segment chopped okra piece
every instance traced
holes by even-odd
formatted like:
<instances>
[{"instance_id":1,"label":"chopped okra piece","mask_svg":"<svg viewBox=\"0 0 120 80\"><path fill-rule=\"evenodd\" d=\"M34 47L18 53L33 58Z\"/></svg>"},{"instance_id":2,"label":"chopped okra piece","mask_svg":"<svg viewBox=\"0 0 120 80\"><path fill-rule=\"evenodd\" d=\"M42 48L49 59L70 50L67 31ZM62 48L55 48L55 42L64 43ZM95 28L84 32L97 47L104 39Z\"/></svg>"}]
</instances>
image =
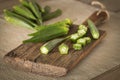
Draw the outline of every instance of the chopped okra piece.
<instances>
[{"instance_id":1,"label":"chopped okra piece","mask_svg":"<svg viewBox=\"0 0 120 80\"><path fill-rule=\"evenodd\" d=\"M59 50L60 54L68 54L69 47L64 43L63 43L59 46Z\"/></svg>"},{"instance_id":2,"label":"chopped okra piece","mask_svg":"<svg viewBox=\"0 0 120 80\"><path fill-rule=\"evenodd\" d=\"M82 49L82 45L77 43L75 44L73 44L73 48L76 50L81 50Z\"/></svg>"},{"instance_id":3,"label":"chopped okra piece","mask_svg":"<svg viewBox=\"0 0 120 80\"><path fill-rule=\"evenodd\" d=\"M76 41L79 37L80 36L76 33L75 33L71 35L70 38L73 42L77 42Z\"/></svg>"},{"instance_id":4,"label":"chopped okra piece","mask_svg":"<svg viewBox=\"0 0 120 80\"><path fill-rule=\"evenodd\" d=\"M82 29L86 31L87 33L87 27L84 25L79 25L79 30L83 30Z\"/></svg>"},{"instance_id":5,"label":"chopped okra piece","mask_svg":"<svg viewBox=\"0 0 120 80\"><path fill-rule=\"evenodd\" d=\"M86 33L87 32L83 29L79 30L78 29L78 33L79 37L83 37Z\"/></svg>"},{"instance_id":6,"label":"chopped okra piece","mask_svg":"<svg viewBox=\"0 0 120 80\"><path fill-rule=\"evenodd\" d=\"M82 45L85 46L86 44L86 39L82 38L81 38L77 40L77 43Z\"/></svg>"},{"instance_id":7,"label":"chopped okra piece","mask_svg":"<svg viewBox=\"0 0 120 80\"><path fill-rule=\"evenodd\" d=\"M84 37L84 39L85 39L87 44L89 44L91 42L91 38L89 37Z\"/></svg>"}]
</instances>

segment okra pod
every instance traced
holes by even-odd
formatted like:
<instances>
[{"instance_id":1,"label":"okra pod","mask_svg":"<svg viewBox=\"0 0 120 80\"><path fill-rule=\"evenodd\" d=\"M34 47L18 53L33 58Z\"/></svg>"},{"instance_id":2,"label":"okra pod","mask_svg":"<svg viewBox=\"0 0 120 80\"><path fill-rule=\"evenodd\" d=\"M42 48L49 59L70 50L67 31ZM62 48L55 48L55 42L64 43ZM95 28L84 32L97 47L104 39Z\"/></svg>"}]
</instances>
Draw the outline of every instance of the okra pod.
<instances>
[{"instance_id":1,"label":"okra pod","mask_svg":"<svg viewBox=\"0 0 120 80\"><path fill-rule=\"evenodd\" d=\"M35 2L35 3L37 6L40 12L43 13L45 12L44 8L42 8L39 4Z\"/></svg>"},{"instance_id":2,"label":"okra pod","mask_svg":"<svg viewBox=\"0 0 120 80\"><path fill-rule=\"evenodd\" d=\"M58 22L60 24L64 24L71 25L72 23L71 19L67 18L66 19ZM56 24L56 23L55 22L55 24Z\"/></svg>"},{"instance_id":3,"label":"okra pod","mask_svg":"<svg viewBox=\"0 0 120 80\"><path fill-rule=\"evenodd\" d=\"M67 26L68 24L68 28L72 23L72 21L68 18L65 19L61 21L59 21L53 24L48 25L51 26L57 25L55 26L66 25Z\"/></svg>"},{"instance_id":4,"label":"okra pod","mask_svg":"<svg viewBox=\"0 0 120 80\"><path fill-rule=\"evenodd\" d=\"M40 52L43 54L47 54L60 43L66 39L68 38L56 38L58 39L54 39L50 41L49 41L42 46L40 48Z\"/></svg>"},{"instance_id":5,"label":"okra pod","mask_svg":"<svg viewBox=\"0 0 120 80\"><path fill-rule=\"evenodd\" d=\"M40 12L38 7L34 1L30 2L29 3L30 7L33 13L35 14L36 18L38 18L39 24L42 24L42 18L41 14L42 16L41 12Z\"/></svg>"},{"instance_id":6,"label":"okra pod","mask_svg":"<svg viewBox=\"0 0 120 80\"><path fill-rule=\"evenodd\" d=\"M23 6L14 6L13 8L15 13L16 12L18 14L30 19L36 20L36 19L31 11L27 8Z\"/></svg>"},{"instance_id":7,"label":"okra pod","mask_svg":"<svg viewBox=\"0 0 120 80\"><path fill-rule=\"evenodd\" d=\"M45 21L46 21L59 16L63 13L62 12L60 9L58 9L55 11L47 14L42 17L44 22Z\"/></svg>"},{"instance_id":8,"label":"okra pod","mask_svg":"<svg viewBox=\"0 0 120 80\"><path fill-rule=\"evenodd\" d=\"M30 8L29 3L29 1L27 0L19 0L23 6L28 7L26 8Z\"/></svg>"},{"instance_id":9,"label":"okra pod","mask_svg":"<svg viewBox=\"0 0 120 80\"><path fill-rule=\"evenodd\" d=\"M4 16L5 20L15 25L20 25L20 26L28 28L34 30L34 28L29 24L24 21L19 19L19 18L8 16Z\"/></svg>"},{"instance_id":10,"label":"okra pod","mask_svg":"<svg viewBox=\"0 0 120 80\"><path fill-rule=\"evenodd\" d=\"M69 28L65 26L55 26L57 27L51 26L47 26L45 27L41 27L41 29L34 33L32 33L32 35L33 37L29 39L24 41L24 43L29 42L43 42L56 38L67 34L69 30Z\"/></svg>"},{"instance_id":11,"label":"okra pod","mask_svg":"<svg viewBox=\"0 0 120 80\"><path fill-rule=\"evenodd\" d=\"M31 25L31 27L35 27L38 26L38 25L27 19L13 12L9 10L4 10L5 17L6 16L13 17L18 19L26 23Z\"/></svg>"},{"instance_id":12,"label":"okra pod","mask_svg":"<svg viewBox=\"0 0 120 80\"><path fill-rule=\"evenodd\" d=\"M99 32L99 31L95 25L92 20L89 19L87 20L88 24L91 34L94 39L98 39L100 35Z\"/></svg>"},{"instance_id":13,"label":"okra pod","mask_svg":"<svg viewBox=\"0 0 120 80\"><path fill-rule=\"evenodd\" d=\"M50 13L51 9L51 7L50 6L46 6L44 7L44 11L42 15L42 16L46 16L45 15Z\"/></svg>"},{"instance_id":14,"label":"okra pod","mask_svg":"<svg viewBox=\"0 0 120 80\"><path fill-rule=\"evenodd\" d=\"M67 18L67 19L61 21L51 24L47 25L43 25L40 27L41 26L39 26L34 29L39 30L41 29L41 27L52 27L50 26L55 27L57 26L66 27L64 26L69 27L72 23L72 21L71 20ZM30 34L30 36L33 36L35 34Z\"/></svg>"}]
</instances>

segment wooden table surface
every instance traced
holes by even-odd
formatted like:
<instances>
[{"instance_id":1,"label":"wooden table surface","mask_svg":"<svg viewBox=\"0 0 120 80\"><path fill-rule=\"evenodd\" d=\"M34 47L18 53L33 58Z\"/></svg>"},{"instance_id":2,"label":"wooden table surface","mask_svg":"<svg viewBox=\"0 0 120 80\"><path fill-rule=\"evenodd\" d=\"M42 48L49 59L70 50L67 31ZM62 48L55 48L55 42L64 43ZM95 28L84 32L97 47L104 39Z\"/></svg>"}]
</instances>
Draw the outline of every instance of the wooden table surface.
<instances>
[{"instance_id":1,"label":"wooden table surface","mask_svg":"<svg viewBox=\"0 0 120 80\"><path fill-rule=\"evenodd\" d=\"M17 27L8 23L4 21L2 14L2 10L5 8L11 8L11 6L20 3L16 0L0 0L0 15L1 13L0 22L0 80L30 80L28 79L33 80L91 80L89 79L98 80L119 80L120 78L118 77L120 74L120 50L120 35L119 37L120 31L120 21L119 10L117 13L111 10L110 15L111 15L111 19L106 23L102 26L99 28L107 31L107 35L103 41L92 51L90 55L88 55L85 59L80 62L76 68L71 71L68 75L60 78L55 78L43 76L35 75L36 74L27 73L20 71L16 71L12 69L6 64L3 61L3 56L8 52L16 47L21 44L21 41L27 38L27 34L33 31L21 27ZM95 8L75 0L69 0L69 2L68 2L64 0L57 1L53 0L47 0L45 1L43 0L39 3L43 5L43 6L47 4L51 6L53 8L51 9L59 8L63 9L65 11L62 16L56 19L46 22L46 24L49 23L51 23L64 18L69 17L74 20L74 23L79 24L82 22L91 14L97 9Z\"/></svg>"}]
</instances>

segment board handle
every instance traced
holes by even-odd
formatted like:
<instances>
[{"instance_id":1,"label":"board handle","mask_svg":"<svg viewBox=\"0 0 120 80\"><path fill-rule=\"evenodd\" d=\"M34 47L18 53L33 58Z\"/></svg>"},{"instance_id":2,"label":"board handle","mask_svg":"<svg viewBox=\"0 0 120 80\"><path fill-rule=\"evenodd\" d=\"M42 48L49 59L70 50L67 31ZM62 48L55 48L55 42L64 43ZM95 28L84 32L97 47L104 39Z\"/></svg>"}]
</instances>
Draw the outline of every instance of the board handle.
<instances>
[{"instance_id":1,"label":"board handle","mask_svg":"<svg viewBox=\"0 0 120 80\"><path fill-rule=\"evenodd\" d=\"M100 25L106 22L110 19L110 15L106 8L103 4L98 1L93 1L92 0L91 5L95 6L99 6L100 8L95 11L90 17L87 18L90 19L94 22L96 26ZM86 20L82 23L87 26L88 24L87 25L87 20Z\"/></svg>"}]
</instances>

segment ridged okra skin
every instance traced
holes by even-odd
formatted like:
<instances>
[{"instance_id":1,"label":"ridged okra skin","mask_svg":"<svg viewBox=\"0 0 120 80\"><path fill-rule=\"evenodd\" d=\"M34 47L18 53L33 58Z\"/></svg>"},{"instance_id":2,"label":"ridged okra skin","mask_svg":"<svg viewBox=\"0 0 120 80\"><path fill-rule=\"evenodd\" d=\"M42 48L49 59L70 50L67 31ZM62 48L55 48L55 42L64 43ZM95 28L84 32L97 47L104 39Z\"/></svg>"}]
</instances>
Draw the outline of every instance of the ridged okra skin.
<instances>
[{"instance_id":1,"label":"ridged okra skin","mask_svg":"<svg viewBox=\"0 0 120 80\"><path fill-rule=\"evenodd\" d=\"M50 13L51 11L51 7L47 5L47 6L44 7L44 11L42 15L42 16L46 16L45 15Z\"/></svg>"},{"instance_id":2,"label":"ridged okra skin","mask_svg":"<svg viewBox=\"0 0 120 80\"><path fill-rule=\"evenodd\" d=\"M22 5L28 8L29 8L29 1L27 0L19 0Z\"/></svg>"},{"instance_id":3,"label":"ridged okra skin","mask_svg":"<svg viewBox=\"0 0 120 80\"><path fill-rule=\"evenodd\" d=\"M16 12L18 14L23 16L24 17L28 18L29 19L36 20L36 19L32 12L27 8L23 6L19 6L17 5L13 7L14 12Z\"/></svg>"},{"instance_id":4,"label":"ridged okra skin","mask_svg":"<svg viewBox=\"0 0 120 80\"><path fill-rule=\"evenodd\" d=\"M47 26L45 27L41 27L41 29L36 32L30 35L34 36L33 37L29 39L24 41L24 43L31 42L44 42L58 37L63 36L67 34L68 34L69 30L70 29L66 26Z\"/></svg>"},{"instance_id":5,"label":"ridged okra skin","mask_svg":"<svg viewBox=\"0 0 120 80\"><path fill-rule=\"evenodd\" d=\"M47 54L60 43L64 41L66 38L56 38L58 39L54 39L50 41L49 41L43 45L40 49L40 52L43 54Z\"/></svg>"},{"instance_id":6,"label":"ridged okra skin","mask_svg":"<svg viewBox=\"0 0 120 80\"><path fill-rule=\"evenodd\" d=\"M25 18L23 16L21 16L9 10L4 10L4 17L6 17L5 19L9 22L9 21L12 22L13 21L14 24L16 22L16 24L19 24L19 25L29 27L25 25L24 24L30 25L32 29L32 27L36 27L38 25L29 20ZM20 25L19 22L23 22ZM18 22L15 21L17 19ZM11 21L10 18L12 19ZM13 20L14 18L15 20ZM9 17L9 20L8 17ZM19 21L18 20L19 20ZM14 21L15 21L15 22ZM24 24L23 23L24 23Z\"/></svg>"},{"instance_id":7,"label":"ridged okra skin","mask_svg":"<svg viewBox=\"0 0 120 80\"><path fill-rule=\"evenodd\" d=\"M92 20L89 19L87 20L90 31L93 38L94 39L98 39L100 35L99 32L99 31L95 25Z\"/></svg>"},{"instance_id":8,"label":"ridged okra skin","mask_svg":"<svg viewBox=\"0 0 120 80\"><path fill-rule=\"evenodd\" d=\"M46 21L59 16L63 13L62 12L60 9L58 9L53 12L47 14L43 16L43 21Z\"/></svg>"},{"instance_id":9,"label":"ridged okra skin","mask_svg":"<svg viewBox=\"0 0 120 80\"><path fill-rule=\"evenodd\" d=\"M29 5L31 10L34 14L38 20L40 22L37 24L42 24L42 13L40 12L38 7L34 1L30 1L32 2L29 2Z\"/></svg>"}]
</instances>

